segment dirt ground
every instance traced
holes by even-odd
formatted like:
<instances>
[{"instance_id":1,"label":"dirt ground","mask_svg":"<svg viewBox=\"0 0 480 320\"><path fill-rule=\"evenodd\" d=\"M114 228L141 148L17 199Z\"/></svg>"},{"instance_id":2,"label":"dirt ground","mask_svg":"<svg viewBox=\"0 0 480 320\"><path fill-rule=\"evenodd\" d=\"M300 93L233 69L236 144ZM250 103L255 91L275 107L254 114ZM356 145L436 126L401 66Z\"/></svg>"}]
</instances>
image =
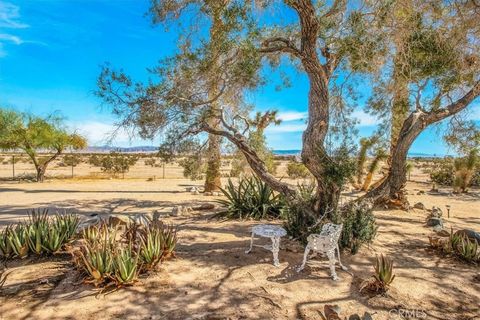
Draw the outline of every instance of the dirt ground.
<instances>
[{"instance_id":1,"label":"dirt ground","mask_svg":"<svg viewBox=\"0 0 480 320\"><path fill-rule=\"evenodd\" d=\"M165 221L177 225L179 240L175 258L164 263L158 272L141 278L138 285L103 295L82 282L66 254L48 258L29 258L8 263L10 274L0 295L0 319L322 319L321 312L325 304L339 304L344 316L369 311L375 319L404 319L398 310L403 309L416 313L418 319L480 319L480 282L474 277L480 273L479 267L440 256L429 249L427 236L433 232L425 226L426 211L418 210L405 211L375 211L380 232L371 246L365 247L356 255L342 254L343 263L349 267L349 272L338 270L340 281L335 282L330 279L327 260L320 257L312 260L302 273L296 273L295 268L301 263L303 252L300 246L284 237L280 254L280 267L273 267L271 252L256 247L248 256L244 253L250 237L250 227L261 222L253 221L219 221L212 218L212 212L196 212L186 217L164 217ZM183 179L167 179L148 182L144 179L113 180L59 180L42 183L0 183L0 228L24 217L28 208L43 207L63 208L86 214L97 213L150 214L154 211L169 213L175 205L211 202L216 198L192 194L186 191L187 186L202 184ZM448 189L441 189L439 193L429 193L430 185L422 182L424 178L418 173L408 185L410 203L421 202L428 208L439 206L446 214L445 205L451 205L451 217L446 219L448 229L470 228L480 230L480 194L478 190L466 195L452 195ZM358 292L359 282L372 274L375 254L386 253L394 259L396 278L389 293L385 296L369 297Z\"/></svg>"}]
</instances>

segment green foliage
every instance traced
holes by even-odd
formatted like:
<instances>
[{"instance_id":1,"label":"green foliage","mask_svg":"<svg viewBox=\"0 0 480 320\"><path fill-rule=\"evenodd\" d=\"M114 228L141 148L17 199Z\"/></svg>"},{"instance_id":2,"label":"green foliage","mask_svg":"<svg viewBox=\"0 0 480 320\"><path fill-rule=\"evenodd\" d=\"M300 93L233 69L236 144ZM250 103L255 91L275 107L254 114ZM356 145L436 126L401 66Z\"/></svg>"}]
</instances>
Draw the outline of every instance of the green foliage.
<instances>
[{"instance_id":1,"label":"green foliage","mask_svg":"<svg viewBox=\"0 0 480 320\"><path fill-rule=\"evenodd\" d=\"M310 173L303 163L294 161L292 161L288 163L287 168L287 174L290 178L295 179L302 178L306 178L310 176Z\"/></svg>"},{"instance_id":2,"label":"green foliage","mask_svg":"<svg viewBox=\"0 0 480 320\"><path fill-rule=\"evenodd\" d=\"M26 257L30 253L39 254L52 254L61 250L64 245L72 240L79 222L79 218L73 214L57 214L53 216L48 216L48 208L29 211L29 220L6 228L0 234L0 257L9 258L17 257L22 258Z\"/></svg>"},{"instance_id":3,"label":"green foliage","mask_svg":"<svg viewBox=\"0 0 480 320\"><path fill-rule=\"evenodd\" d=\"M316 233L320 231L322 226L321 226L314 213L315 195L316 186L313 182L309 184L299 184L297 187L299 196L292 200L284 199L285 204L282 210L281 216L285 219L284 227L289 235L294 238L300 240L303 244L307 244L307 237L312 233Z\"/></svg>"},{"instance_id":4,"label":"green foliage","mask_svg":"<svg viewBox=\"0 0 480 320\"><path fill-rule=\"evenodd\" d=\"M99 155L95 154L92 154L88 159L88 163L93 166L96 167L101 167L102 165L102 159Z\"/></svg>"},{"instance_id":5,"label":"green foliage","mask_svg":"<svg viewBox=\"0 0 480 320\"><path fill-rule=\"evenodd\" d=\"M75 167L78 165L82 163L82 156L77 154L69 154L71 155L66 155L64 156L62 161L63 165L71 167Z\"/></svg>"},{"instance_id":6,"label":"green foliage","mask_svg":"<svg viewBox=\"0 0 480 320\"><path fill-rule=\"evenodd\" d=\"M52 161L67 148L82 149L86 147L86 142L85 138L75 133L69 133L63 128L62 119L52 116L45 118L41 118L30 114L17 112L12 110L0 109L0 149L8 150L19 149L25 152L31 159L34 163L37 171L43 166ZM53 152L55 155L44 160L40 161L37 154L39 150ZM43 175L36 177L42 182Z\"/></svg>"},{"instance_id":7,"label":"green foliage","mask_svg":"<svg viewBox=\"0 0 480 320\"><path fill-rule=\"evenodd\" d=\"M206 172L206 166L201 156L197 155L192 155L194 156L189 156L184 158L179 161L179 165L183 168L183 176L192 180L202 180Z\"/></svg>"},{"instance_id":8,"label":"green foliage","mask_svg":"<svg viewBox=\"0 0 480 320\"><path fill-rule=\"evenodd\" d=\"M131 244L128 247L122 248L117 249L115 254L114 261L114 270L115 268L114 278L117 285L130 285L134 283L137 279L140 271L139 259L139 255L133 251Z\"/></svg>"},{"instance_id":9,"label":"green foliage","mask_svg":"<svg viewBox=\"0 0 480 320\"><path fill-rule=\"evenodd\" d=\"M466 192L470 186L480 186L480 166L478 158L477 151L472 150L467 156L455 159L448 157L436 161L430 171L430 177L433 182L442 185L453 186L456 192Z\"/></svg>"},{"instance_id":10,"label":"green foliage","mask_svg":"<svg viewBox=\"0 0 480 320\"><path fill-rule=\"evenodd\" d=\"M10 230L11 226L7 226L7 227L0 231L0 258L8 259L9 258L13 255L13 249L10 243L9 238Z\"/></svg>"},{"instance_id":11,"label":"green foliage","mask_svg":"<svg viewBox=\"0 0 480 320\"><path fill-rule=\"evenodd\" d=\"M275 194L271 188L257 177L246 177L239 180L238 185L234 185L230 178L224 189L220 189L227 199L222 199L216 201L228 208L220 214L230 219L239 219L250 218L255 219L274 218L279 217L282 205L279 195Z\"/></svg>"},{"instance_id":12,"label":"green foliage","mask_svg":"<svg viewBox=\"0 0 480 320\"><path fill-rule=\"evenodd\" d=\"M391 284L395 278L395 275L393 271L393 263L391 259L381 253L381 257L377 256L374 268L375 272L373 276L373 280L368 280L362 283L361 286L360 291L366 289L377 292L386 292Z\"/></svg>"},{"instance_id":13,"label":"green foliage","mask_svg":"<svg viewBox=\"0 0 480 320\"><path fill-rule=\"evenodd\" d=\"M469 239L467 235L453 233L453 230L452 230L447 242L441 248L445 253L452 254L465 261L473 263L480 263L480 249L475 239Z\"/></svg>"},{"instance_id":14,"label":"green foliage","mask_svg":"<svg viewBox=\"0 0 480 320\"><path fill-rule=\"evenodd\" d=\"M29 241L28 228L25 224L21 223L14 226L10 227L7 232L7 240L13 252L13 255L20 258L24 258L28 255L29 249Z\"/></svg>"},{"instance_id":15,"label":"green foliage","mask_svg":"<svg viewBox=\"0 0 480 320\"><path fill-rule=\"evenodd\" d=\"M172 226L167 226L158 221L151 221L146 225L134 223L130 225L124 233L119 235L117 226L110 226L105 223L87 228L83 232L83 245L80 251L76 252L76 264L87 274L87 281L102 287L112 285L121 286L134 284L140 274L153 269L165 259L173 255L177 240L176 229Z\"/></svg>"},{"instance_id":16,"label":"green foliage","mask_svg":"<svg viewBox=\"0 0 480 320\"><path fill-rule=\"evenodd\" d=\"M335 223L342 223L343 225L342 234L338 245L342 248L349 248L352 254L356 254L361 246L372 241L376 235L378 228L375 221L375 217L371 208L365 204L352 204L347 206L335 216Z\"/></svg>"},{"instance_id":17,"label":"green foliage","mask_svg":"<svg viewBox=\"0 0 480 320\"><path fill-rule=\"evenodd\" d=\"M101 171L111 174L113 177L117 177L118 174L123 174L123 175L129 171L130 167L135 165L138 160L138 156L131 155L127 155L120 153L116 152L112 152L108 155L102 156L100 160Z\"/></svg>"}]
</instances>

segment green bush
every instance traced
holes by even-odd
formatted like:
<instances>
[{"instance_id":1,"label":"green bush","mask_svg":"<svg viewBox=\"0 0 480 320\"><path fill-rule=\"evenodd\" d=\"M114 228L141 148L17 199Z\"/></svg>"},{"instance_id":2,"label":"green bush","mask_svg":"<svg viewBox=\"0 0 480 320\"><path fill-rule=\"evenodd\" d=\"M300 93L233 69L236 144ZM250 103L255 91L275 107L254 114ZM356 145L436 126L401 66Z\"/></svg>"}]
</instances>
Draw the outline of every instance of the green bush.
<instances>
[{"instance_id":1,"label":"green bush","mask_svg":"<svg viewBox=\"0 0 480 320\"><path fill-rule=\"evenodd\" d=\"M309 177L310 174L308 170L303 163L293 161L288 163L287 168L287 174L290 178L295 179L301 178L305 178Z\"/></svg>"},{"instance_id":2,"label":"green bush","mask_svg":"<svg viewBox=\"0 0 480 320\"><path fill-rule=\"evenodd\" d=\"M202 180L206 172L206 166L201 156L199 156L195 155L195 156L186 157L184 158L179 161L179 165L183 168L183 176L192 180Z\"/></svg>"},{"instance_id":3,"label":"green bush","mask_svg":"<svg viewBox=\"0 0 480 320\"><path fill-rule=\"evenodd\" d=\"M378 228L375 221L375 217L372 208L365 204L353 204L341 209L343 210L337 214L334 222L343 224L342 232L339 244L340 248L349 248L352 254L356 254L361 246L372 241L376 235Z\"/></svg>"},{"instance_id":4,"label":"green bush","mask_svg":"<svg viewBox=\"0 0 480 320\"><path fill-rule=\"evenodd\" d=\"M315 189L316 187L314 183L311 183L306 185L298 185L298 197L294 200L284 200L285 204L282 210L282 218L285 220L284 227L289 235L294 238L299 240L304 244L306 244L308 235L312 233L317 233L321 231L321 226L313 211L315 200Z\"/></svg>"},{"instance_id":5,"label":"green bush","mask_svg":"<svg viewBox=\"0 0 480 320\"><path fill-rule=\"evenodd\" d=\"M249 177L240 179L238 185L234 185L230 178L224 189L220 189L227 199L221 199L216 201L228 208L219 215L232 219L237 219L250 218L254 219L275 218L279 217L282 206L282 202L279 195L274 193L274 191L265 183L256 177Z\"/></svg>"}]
</instances>

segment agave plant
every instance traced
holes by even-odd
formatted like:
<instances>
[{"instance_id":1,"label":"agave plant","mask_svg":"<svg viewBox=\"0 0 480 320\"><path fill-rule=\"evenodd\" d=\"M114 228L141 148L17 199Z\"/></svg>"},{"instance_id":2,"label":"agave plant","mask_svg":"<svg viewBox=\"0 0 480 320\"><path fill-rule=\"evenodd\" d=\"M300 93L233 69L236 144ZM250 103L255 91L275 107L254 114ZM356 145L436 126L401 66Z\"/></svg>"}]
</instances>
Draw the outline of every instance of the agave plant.
<instances>
[{"instance_id":1,"label":"agave plant","mask_svg":"<svg viewBox=\"0 0 480 320\"><path fill-rule=\"evenodd\" d=\"M377 292L386 292L396 276L393 272L393 263L391 259L381 253L381 257L377 256L376 261L374 268L376 273L371 277L374 279L367 280L363 282L360 288L360 292L366 289Z\"/></svg>"},{"instance_id":2,"label":"agave plant","mask_svg":"<svg viewBox=\"0 0 480 320\"><path fill-rule=\"evenodd\" d=\"M137 280L140 268L139 263L139 255L133 252L131 243L128 247L124 248L117 249L114 260L114 267L115 271L114 275L114 279L117 285L126 285L133 284Z\"/></svg>"},{"instance_id":3,"label":"agave plant","mask_svg":"<svg viewBox=\"0 0 480 320\"><path fill-rule=\"evenodd\" d=\"M11 227L7 233L7 240L15 256L20 258L24 258L28 255L29 251L28 236L28 230L26 224L21 223L14 226L16 227Z\"/></svg>"},{"instance_id":4,"label":"agave plant","mask_svg":"<svg viewBox=\"0 0 480 320\"><path fill-rule=\"evenodd\" d=\"M0 232L0 257L4 258L8 258L12 256L13 252L12 246L11 246L9 241L8 240L8 236L10 232L11 227L7 226L6 228L1 231Z\"/></svg>"},{"instance_id":5,"label":"agave plant","mask_svg":"<svg viewBox=\"0 0 480 320\"><path fill-rule=\"evenodd\" d=\"M224 189L220 189L227 199L222 199L216 201L228 208L225 211L220 214L228 218L236 218L240 219L245 218L261 219L269 217L279 217L282 206L279 195L274 193L272 189L267 184L255 177L254 177L240 179L238 186L235 186L230 179Z\"/></svg>"}]
</instances>

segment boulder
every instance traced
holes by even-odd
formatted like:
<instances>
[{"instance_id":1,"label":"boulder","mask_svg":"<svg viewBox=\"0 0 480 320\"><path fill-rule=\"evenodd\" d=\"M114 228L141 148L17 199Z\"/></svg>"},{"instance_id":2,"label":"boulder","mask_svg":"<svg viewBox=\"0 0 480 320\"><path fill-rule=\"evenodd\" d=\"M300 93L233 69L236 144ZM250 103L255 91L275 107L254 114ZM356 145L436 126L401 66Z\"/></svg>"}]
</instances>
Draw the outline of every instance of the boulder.
<instances>
[{"instance_id":1,"label":"boulder","mask_svg":"<svg viewBox=\"0 0 480 320\"><path fill-rule=\"evenodd\" d=\"M421 202L418 202L414 204L413 208L415 209L424 210L426 209L425 205Z\"/></svg>"},{"instance_id":2,"label":"boulder","mask_svg":"<svg viewBox=\"0 0 480 320\"><path fill-rule=\"evenodd\" d=\"M457 235L465 237L465 236L469 238L470 241L476 241L480 246L480 233L470 229L463 229L455 232L455 235Z\"/></svg>"}]
</instances>

